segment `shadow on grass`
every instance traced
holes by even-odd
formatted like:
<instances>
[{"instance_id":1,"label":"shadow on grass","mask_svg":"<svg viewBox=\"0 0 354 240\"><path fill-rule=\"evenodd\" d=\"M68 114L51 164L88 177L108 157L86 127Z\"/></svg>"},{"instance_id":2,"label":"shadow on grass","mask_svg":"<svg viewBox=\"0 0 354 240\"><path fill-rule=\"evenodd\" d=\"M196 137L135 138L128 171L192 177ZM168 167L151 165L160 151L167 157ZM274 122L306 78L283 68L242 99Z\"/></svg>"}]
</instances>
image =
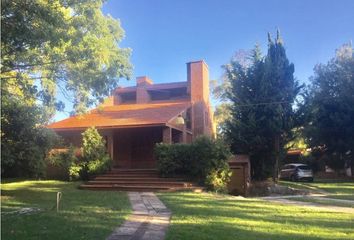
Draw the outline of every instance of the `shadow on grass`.
<instances>
[{"instance_id":1,"label":"shadow on grass","mask_svg":"<svg viewBox=\"0 0 354 240\"><path fill-rule=\"evenodd\" d=\"M41 209L41 212L26 215L12 214L3 214L1 219L2 225L2 231L1 235L2 239L103 239L109 235L113 229L122 223L126 218L130 212L130 203L125 193L113 192L99 192L80 190L76 189L79 183L73 183L54 181L27 181L25 182L2 184L2 212L17 210L24 207L36 207ZM55 209L57 191L62 192L61 210L58 214Z\"/></svg>"},{"instance_id":2,"label":"shadow on grass","mask_svg":"<svg viewBox=\"0 0 354 240\"><path fill-rule=\"evenodd\" d=\"M250 200L243 200L217 199L210 195L206 194L197 195L195 194L162 194L161 198L164 202L173 212L172 222L167 239L276 239L349 239L354 237L354 232L352 229L352 223L353 215L314 210L270 203L261 201Z\"/></svg>"}]
</instances>

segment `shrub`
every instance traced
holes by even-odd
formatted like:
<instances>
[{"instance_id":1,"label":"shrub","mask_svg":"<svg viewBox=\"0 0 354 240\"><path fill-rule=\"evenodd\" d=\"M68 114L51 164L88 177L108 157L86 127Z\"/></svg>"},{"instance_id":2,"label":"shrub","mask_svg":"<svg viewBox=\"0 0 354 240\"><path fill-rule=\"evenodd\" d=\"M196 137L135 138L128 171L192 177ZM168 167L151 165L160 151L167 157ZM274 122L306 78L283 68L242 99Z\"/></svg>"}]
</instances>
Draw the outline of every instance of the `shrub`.
<instances>
[{"instance_id":1,"label":"shrub","mask_svg":"<svg viewBox=\"0 0 354 240\"><path fill-rule=\"evenodd\" d=\"M160 143L155 146L155 155L157 159L157 164L160 175L165 176L171 176L183 174L188 177L197 181L200 183L205 185L208 189L213 190L221 191L225 190L227 182L230 180L231 173L227 161L231 155L230 151L227 145L220 140L214 140L204 136L198 138L191 144L172 144L174 145Z\"/></svg>"},{"instance_id":2,"label":"shrub","mask_svg":"<svg viewBox=\"0 0 354 240\"><path fill-rule=\"evenodd\" d=\"M55 166L60 167L65 173L65 178L71 180L86 180L95 175L100 174L106 171L110 168L111 164L111 160L109 156L106 152L105 141L99 133L93 126L82 133L83 139L83 145L81 149L82 154L78 156L76 147L70 146L67 151L51 154L49 158L49 162Z\"/></svg>"},{"instance_id":3,"label":"shrub","mask_svg":"<svg viewBox=\"0 0 354 240\"><path fill-rule=\"evenodd\" d=\"M72 181L79 180L81 177L83 168L82 164L77 164L75 163L71 165L68 170L69 175L69 179Z\"/></svg>"},{"instance_id":4,"label":"shrub","mask_svg":"<svg viewBox=\"0 0 354 240\"><path fill-rule=\"evenodd\" d=\"M95 160L89 162L87 166L87 170L89 175L96 175L102 173L106 171L110 168L111 164L111 160L109 156L106 155L99 159Z\"/></svg>"},{"instance_id":5,"label":"shrub","mask_svg":"<svg viewBox=\"0 0 354 240\"><path fill-rule=\"evenodd\" d=\"M82 168L80 172L81 178L85 180L97 174L103 173L109 169L111 164L111 160L109 156L106 151L105 141L99 133L95 127L90 127L86 131L82 133L83 138L82 157L82 162L81 164Z\"/></svg>"},{"instance_id":6,"label":"shrub","mask_svg":"<svg viewBox=\"0 0 354 240\"><path fill-rule=\"evenodd\" d=\"M215 169L211 170L208 175L207 175L205 180L205 184L208 189L210 189L214 190L218 192L227 192L227 184L230 180L232 173L227 163L225 166L217 170Z\"/></svg>"},{"instance_id":7,"label":"shrub","mask_svg":"<svg viewBox=\"0 0 354 240\"><path fill-rule=\"evenodd\" d=\"M177 144L173 145L160 143L155 146L155 157L156 155L158 160L157 162L157 166L161 175L164 176L172 176L182 174L184 173L185 165L190 158L190 146L186 144Z\"/></svg>"},{"instance_id":8,"label":"shrub","mask_svg":"<svg viewBox=\"0 0 354 240\"><path fill-rule=\"evenodd\" d=\"M79 159L76 155L76 153L77 149L73 146L71 144L69 148L62 151L54 150L49 154L48 161L51 165L58 167L63 173L64 171L64 179L67 180L74 180L78 179L76 175L72 177L72 171L71 169L77 165L79 161Z\"/></svg>"}]
</instances>

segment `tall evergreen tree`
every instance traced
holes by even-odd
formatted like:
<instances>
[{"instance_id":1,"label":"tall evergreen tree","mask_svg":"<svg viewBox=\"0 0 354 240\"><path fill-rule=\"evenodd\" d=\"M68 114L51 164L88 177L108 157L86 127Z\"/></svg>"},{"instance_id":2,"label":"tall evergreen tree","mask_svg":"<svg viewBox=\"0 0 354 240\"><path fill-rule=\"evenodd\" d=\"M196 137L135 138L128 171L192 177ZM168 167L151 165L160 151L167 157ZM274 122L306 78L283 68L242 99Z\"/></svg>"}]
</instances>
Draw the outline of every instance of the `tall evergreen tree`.
<instances>
[{"instance_id":1,"label":"tall evergreen tree","mask_svg":"<svg viewBox=\"0 0 354 240\"><path fill-rule=\"evenodd\" d=\"M253 50L251 65L247 67L243 67L238 62L232 61L226 68L226 74L231 86L228 91L228 98L231 103L231 117L227 122L225 131L235 153L245 153L250 155L252 167L252 175L253 179L263 179L272 175L275 181L277 177L280 156L285 152L284 146L291 138L293 128L297 126L297 113L293 105L301 88L293 76L294 70L294 65L289 63L279 32L274 42L268 35L268 51L265 58L262 57L259 46Z\"/></svg>"},{"instance_id":2,"label":"tall evergreen tree","mask_svg":"<svg viewBox=\"0 0 354 240\"><path fill-rule=\"evenodd\" d=\"M327 154L329 158L326 164L335 169L342 169L346 165L352 167L352 173L354 173L354 50L351 44L345 44L336 51L336 56L327 63L317 65L314 69L315 74L311 79L310 93L306 99L307 124L304 129L306 140L313 149L319 149Z\"/></svg>"}]
</instances>

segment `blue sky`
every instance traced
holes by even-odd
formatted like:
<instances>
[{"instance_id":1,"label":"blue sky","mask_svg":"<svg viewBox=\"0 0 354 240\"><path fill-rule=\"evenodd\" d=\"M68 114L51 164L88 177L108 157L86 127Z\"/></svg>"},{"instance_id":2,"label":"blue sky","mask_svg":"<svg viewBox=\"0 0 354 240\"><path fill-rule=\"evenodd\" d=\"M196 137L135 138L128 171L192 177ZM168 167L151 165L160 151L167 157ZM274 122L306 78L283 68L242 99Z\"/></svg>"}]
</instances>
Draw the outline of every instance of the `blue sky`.
<instances>
[{"instance_id":1,"label":"blue sky","mask_svg":"<svg viewBox=\"0 0 354 240\"><path fill-rule=\"evenodd\" d=\"M335 49L344 43L354 40L354 0L250 0L244 1L226 0L110 0L103 7L103 12L120 20L126 36L120 46L133 49L131 61L134 66L134 73L130 81L122 80L121 86L134 85L136 76L147 75L156 83L186 80L186 62L203 59L208 63L210 75L210 79L219 79L222 74L221 65L226 64L237 50L253 48L256 43L260 44L264 53L266 52L267 42L267 32L271 32L274 36L279 27L286 49L289 60L295 64L295 77L305 83L313 72L314 64L327 62L334 54ZM67 116L64 114L58 114L56 120Z\"/></svg>"}]
</instances>

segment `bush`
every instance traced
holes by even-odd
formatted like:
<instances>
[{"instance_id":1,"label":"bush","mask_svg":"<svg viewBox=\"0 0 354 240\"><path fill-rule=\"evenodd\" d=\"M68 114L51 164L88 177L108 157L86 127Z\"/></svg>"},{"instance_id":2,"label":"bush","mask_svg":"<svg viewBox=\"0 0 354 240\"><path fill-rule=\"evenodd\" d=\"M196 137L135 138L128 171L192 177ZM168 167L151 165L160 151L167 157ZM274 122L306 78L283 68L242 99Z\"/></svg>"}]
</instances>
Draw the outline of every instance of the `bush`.
<instances>
[{"instance_id":1,"label":"bush","mask_svg":"<svg viewBox=\"0 0 354 240\"><path fill-rule=\"evenodd\" d=\"M70 147L66 150L62 151L54 150L50 153L48 158L48 162L52 165L59 168L64 174L64 180L74 180L78 179L77 174L72 175L72 168L78 168L78 165L79 159L76 155L77 150L74 146L70 145Z\"/></svg>"},{"instance_id":2,"label":"bush","mask_svg":"<svg viewBox=\"0 0 354 240\"><path fill-rule=\"evenodd\" d=\"M214 190L218 192L227 192L227 184L230 180L232 173L227 163L226 166L222 167L218 170L211 170L209 174L206 176L205 183L205 184L209 190L210 189Z\"/></svg>"},{"instance_id":3,"label":"bush","mask_svg":"<svg viewBox=\"0 0 354 240\"><path fill-rule=\"evenodd\" d=\"M184 144L177 144L173 145L160 143L155 146L155 154L158 160L157 163L157 167L159 171L161 176L173 176L183 174L185 170L186 166L184 166L188 161L191 157L190 151L191 151L190 145Z\"/></svg>"},{"instance_id":4,"label":"bush","mask_svg":"<svg viewBox=\"0 0 354 240\"><path fill-rule=\"evenodd\" d=\"M82 155L78 156L76 147L70 146L67 151L51 154L49 158L49 162L53 165L61 168L65 173L65 179L74 180L86 180L90 178L95 175L103 173L109 169L111 165L111 160L109 156L106 152L105 141L99 133L93 126L82 133L83 139L83 145L81 149Z\"/></svg>"},{"instance_id":5,"label":"bush","mask_svg":"<svg viewBox=\"0 0 354 240\"><path fill-rule=\"evenodd\" d=\"M102 173L106 171L110 168L111 164L111 160L109 156L106 151L105 141L99 133L95 127L90 127L86 131L82 133L83 138L82 157L81 169L80 173L80 177L85 180L95 175Z\"/></svg>"},{"instance_id":6,"label":"bush","mask_svg":"<svg viewBox=\"0 0 354 240\"><path fill-rule=\"evenodd\" d=\"M91 161L88 163L87 168L88 173L90 176L95 175L102 173L106 171L110 168L111 164L111 160L109 156L106 155L99 159Z\"/></svg>"},{"instance_id":7,"label":"bush","mask_svg":"<svg viewBox=\"0 0 354 240\"><path fill-rule=\"evenodd\" d=\"M82 174L83 168L82 164L75 164L75 163L71 165L68 170L69 175L69 179L72 181L78 180L80 179Z\"/></svg>"},{"instance_id":8,"label":"bush","mask_svg":"<svg viewBox=\"0 0 354 240\"><path fill-rule=\"evenodd\" d=\"M211 190L223 191L226 189L226 185L230 179L231 173L227 161L231 155L230 151L227 145L220 140L214 140L204 136L198 138L191 144L157 144L155 148L155 155L157 159L157 165L160 175L165 176L173 176L182 174L204 185Z\"/></svg>"}]
</instances>

